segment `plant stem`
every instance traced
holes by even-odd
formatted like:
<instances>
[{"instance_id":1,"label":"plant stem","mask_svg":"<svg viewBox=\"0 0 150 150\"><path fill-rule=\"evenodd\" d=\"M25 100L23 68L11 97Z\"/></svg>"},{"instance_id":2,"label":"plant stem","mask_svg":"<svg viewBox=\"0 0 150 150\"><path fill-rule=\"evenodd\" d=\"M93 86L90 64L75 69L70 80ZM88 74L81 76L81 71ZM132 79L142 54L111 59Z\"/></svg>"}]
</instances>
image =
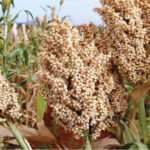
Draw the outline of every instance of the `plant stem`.
<instances>
[{"instance_id":1,"label":"plant stem","mask_svg":"<svg viewBox=\"0 0 150 150\"><path fill-rule=\"evenodd\" d=\"M140 102L138 107L139 115L139 119L142 131L143 139L145 144L147 144L148 140L148 131L146 118L145 107L145 96Z\"/></svg>"},{"instance_id":2,"label":"plant stem","mask_svg":"<svg viewBox=\"0 0 150 150\"><path fill-rule=\"evenodd\" d=\"M89 131L85 131L83 139L84 143L83 149L88 150L92 150L92 147L89 136Z\"/></svg>"},{"instance_id":3,"label":"plant stem","mask_svg":"<svg viewBox=\"0 0 150 150\"><path fill-rule=\"evenodd\" d=\"M21 148L24 150L29 150L29 149L23 138L20 133L16 128L11 122L7 121L7 124L13 134Z\"/></svg>"},{"instance_id":4,"label":"plant stem","mask_svg":"<svg viewBox=\"0 0 150 150\"><path fill-rule=\"evenodd\" d=\"M4 22L4 29L5 27L4 36L4 41L3 56L3 72L5 76L7 72L6 68L7 56L8 43L9 31L9 19L8 21L9 13L10 12L8 9L6 16L4 12L3 14Z\"/></svg>"},{"instance_id":5,"label":"plant stem","mask_svg":"<svg viewBox=\"0 0 150 150\"><path fill-rule=\"evenodd\" d=\"M84 149L88 150L92 150L92 146L90 141L88 137L87 137Z\"/></svg>"}]
</instances>

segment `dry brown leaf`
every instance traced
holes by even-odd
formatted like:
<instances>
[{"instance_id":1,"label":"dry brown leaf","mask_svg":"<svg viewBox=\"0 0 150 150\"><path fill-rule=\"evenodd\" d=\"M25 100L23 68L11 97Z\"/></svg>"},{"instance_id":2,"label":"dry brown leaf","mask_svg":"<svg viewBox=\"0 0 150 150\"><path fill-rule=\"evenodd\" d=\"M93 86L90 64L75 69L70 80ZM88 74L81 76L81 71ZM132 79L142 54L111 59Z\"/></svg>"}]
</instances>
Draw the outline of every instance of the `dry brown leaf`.
<instances>
[{"instance_id":1,"label":"dry brown leaf","mask_svg":"<svg viewBox=\"0 0 150 150\"><path fill-rule=\"evenodd\" d=\"M114 138L110 138L108 137L106 138L105 138L94 143L93 145L93 149L99 149L104 150L105 149L106 150L110 148L116 148L121 146L119 142Z\"/></svg>"},{"instance_id":2,"label":"dry brown leaf","mask_svg":"<svg viewBox=\"0 0 150 150\"><path fill-rule=\"evenodd\" d=\"M148 91L150 88L150 79L145 83L140 86L141 87L135 88L131 94L131 99L133 103L133 104L137 109L137 107L139 103Z\"/></svg>"},{"instance_id":3,"label":"dry brown leaf","mask_svg":"<svg viewBox=\"0 0 150 150\"><path fill-rule=\"evenodd\" d=\"M47 144L55 144L57 141L55 137L53 135L48 129L45 125L43 121L39 123L38 124L38 133L35 129L24 127L18 127L18 129L20 132L22 136L28 140L34 141L37 142L41 142ZM13 135L10 130L6 127L0 126L0 138L11 137L13 137Z\"/></svg>"},{"instance_id":4,"label":"dry brown leaf","mask_svg":"<svg viewBox=\"0 0 150 150\"><path fill-rule=\"evenodd\" d=\"M0 127L0 138L9 137L13 137L13 135L7 127L1 126Z\"/></svg>"},{"instance_id":5,"label":"dry brown leaf","mask_svg":"<svg viewBox=\"0 0 150 150\"><path fill-rule=\"evenodd\" d=\"M45 125L43 121L37 124L38 128L39 135L44 136L42 137L46 137L50 140L54 142L56 142L56 138L54 136L50 131Z\"/></svg>"},{"instance_id":6,"label":"dry brown leaf","mask_svg":"<svg viewBox=\"0 0 150 150\"><path fill-rule=\"evenodd\" d=\"M18 128L21 134L25 137L29 136L34 135L38 136L38 131L35 130L35 129L24 126L19 126Z\"/></svg>"},{"instance_id":7,"label":"dry brown leaf","mask_svg":"<svg viewBox=\"0 0 150 150\"><path fill-rule=\"evenodd\" d=\"M36 133L35 134L35 130L30 130L27 128L19 128L20 133L28 140L34 141L37 142L41 142L47 144L54 144L56 143L56 139L53 135L45 125L43 121L37 124L38 128L38 132Z\"/></svg>"},{"instance_id":8,"label":"dry brown leaf","mask_svg":"<svg viewBox=\"0 0 150 150\"><path fill-rule=\"evenodd\" d=\"M64 149L64 146L59 143L54 136L50 131L45 125L43 121L37 124L38 130L37 134L34 129L32 131L26 128L21 128L20 133L21 131L21 133L26 139L30 141L39 142L47 144L56 144L57 148L60 149Z\"/></svg>"}]
</instances>

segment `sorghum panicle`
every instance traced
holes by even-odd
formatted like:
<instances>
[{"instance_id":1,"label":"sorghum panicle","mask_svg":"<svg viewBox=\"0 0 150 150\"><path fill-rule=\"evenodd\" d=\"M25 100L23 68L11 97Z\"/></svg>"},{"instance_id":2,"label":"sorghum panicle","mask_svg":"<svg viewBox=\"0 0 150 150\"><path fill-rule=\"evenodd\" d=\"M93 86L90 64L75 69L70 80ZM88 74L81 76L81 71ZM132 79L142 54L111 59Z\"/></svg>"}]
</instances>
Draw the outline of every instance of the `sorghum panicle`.
<instances>
[{"instance_id":1,"label":"sorghum panicle","mask_svg":"<svg viewBox=\"0 0 150 150\"><path fill-rule=\"evenodd\" d=\"M16 93L14 88L9 86L9 85L6 81L2 75L0 75L0 123L5 123L6 119L6 118L11 120L18 119L21 115L20 111L20 107L18 103L18 98L17 93Z\"/></svg>"},{"instance_id":2,"label":"sorghum panicle","mask_svg":"<svg viewBox=\"0 0 150 150\"><path fill-rule=\"evenodd\" d=\"M99 42L103 45L104 45L105 51L113 53L112 54L112 59L114 63L118 68L121 73L134 84L141 82L146 82L148 78L148 76L150 72L150 57L149 53L146 49L145 46L150 43L150 5L148 1L149 0L101 0L102 8L95 8L95 11L102 16L102 18L106 25L106 27L103 33L102 37L103 41Z\"/></svg>"},{"instance_id":3,"label":"sorghum panicle","mask_svg":"<svg viewBox=\"0 0 150 150\"><path fill-rule=\"evenodd\" d=\"M111 55L102 53L98 49L95 45L95 41L91 39L91 35L85 36L86 33L80 32L67 21L61 24L59 19L53 18L49 25L49 29L43 34L42 45L41 43L38 59L40 65L40 69L37 74L38 79L41 84L39 88L41 93L44 98L53 109L53 113L52 114L56 122L63 127L67 131L71 131L77 139L83 136L84 131L90 130L92 135L92 139L96 139L100 135L101 131L105 130L107 126L114 125L114 120L122 116L126 108L126 98L124 95L124 89L120 82L119 77L117 73L113 67L111 63Z\"/></svg>"}]
</instances>

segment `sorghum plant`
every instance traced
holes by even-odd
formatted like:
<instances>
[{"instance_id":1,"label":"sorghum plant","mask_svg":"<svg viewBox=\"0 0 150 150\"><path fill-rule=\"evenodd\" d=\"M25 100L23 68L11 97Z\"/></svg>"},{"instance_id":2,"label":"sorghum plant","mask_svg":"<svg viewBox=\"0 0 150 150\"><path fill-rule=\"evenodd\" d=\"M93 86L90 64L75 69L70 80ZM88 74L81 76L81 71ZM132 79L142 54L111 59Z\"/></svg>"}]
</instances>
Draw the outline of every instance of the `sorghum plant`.
<instances>
[{"instance_id":1,"label":"sorghum plant","mask_svg":"<svg viewBox=\"0 0 150 150\"><path fill-rule=\"evenodd\" d=\"M40 84L39 88L42 96L53 109L53 113L52 114L56 122L63 127L67 131L73 132L74 136L77 138L83 137L85 131L88 131L90 139L93 140L97 139L100 135L101 131L105 130L108 125L116 126L114 121L122 116L126 108L127 104L126 98L124 95L125 90L120 82L119 76L111 63L111 55L99 51L95 45L95 41L93 40L87 42L85 36L81 36L78 30L74 27L67 21L61 23L59 19L53 18L49 25L49 29L43 34L42 42L39 53L38 60L40 65L40 69L37 74L37 77L41 84Z\"/></svg>"},{"instance_id":2,"label":"sorghum plant","mask_svg":"<svg viewBox=\"0 0 150 150\"><path fill-rule=\"evenodd\" d=\"M16 128L14 123L21 117L20 108L20 106L18 102L18 98L17 93L16 93L14 88L10 87L8 83L0 73L0 124L5 125L7 125L13 134L21 148L26 149L28 149L28 147L25 142L21 135Z\"/></svg>"},{"instance_id":3,"label":"sorghum plant","mask_svg":"<svg viewBox=\"0 0 150 150\"><path fill-rule=\"evenodd\" d=\"M150 88L149 78L150 68L150 57L148 47L150 43L150 17L150 0L101 0L102 8L95 8L95 11L99 13L102 17L106 25L103 33L101 36L100 45L104 45L102 48L106 53L111 52L112 56L112 61L116 66L120 73L126 80L125 87L127 88L130 101L128 105L128 110L125 116L124 121L125 122L121 121L121 130L117 128L118 133L114 134L118 136L123 138L119 141L123 144L125 144L123 148L137 149L148 149L149 145L150 138L148 129L149 125L149 114L147 113L149 109L149 101L148 99L149 95L148 91Z\"/></svg>"},{"instance_id":4,"label":"sorghum plant","mask_svg":"<svg viewBox=\"0 0 150 150\"><path fill-rule=\"evenodd\" d=\"M6 118L6 117L12 119L19 119L20 115L21 117L20 111L20 107L18 103L18 100L17 93L15 93L15 89L9 86L9 84L7 83L2 75L0 75L0 118L1 116L0 121L1 119L0 123L5 122Z\"/></svg>"},{"instance_id":5,"label":"sorghum plant","mask_svg":"<svg viewBox=\"0 0 150 150\"><path fill-rule=\"evenodd\" d=\"M134 84L147 81L149 73L150 73L150 57L149 53L146 48L146 44L150 44L150 25L149 27L150 21L149 15L150 13L150 5L148 1L149 0L101 0L102 8L95 8L95 11L102 16L102 18L106 25L106 27L103 33L103 41L101 41L105 43L105 50L107 51L111 51L112 53L112 59L114 63L122 74L130 81Z\"/></svg>"}]
</instances>

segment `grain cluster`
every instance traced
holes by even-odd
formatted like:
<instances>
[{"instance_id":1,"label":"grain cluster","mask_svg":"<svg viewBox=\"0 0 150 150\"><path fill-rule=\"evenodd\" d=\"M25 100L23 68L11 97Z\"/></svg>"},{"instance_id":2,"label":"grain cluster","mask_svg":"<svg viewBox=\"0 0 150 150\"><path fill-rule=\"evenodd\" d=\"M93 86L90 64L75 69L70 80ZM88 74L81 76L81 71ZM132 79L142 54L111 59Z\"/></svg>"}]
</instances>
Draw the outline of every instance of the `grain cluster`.
<instances>
[{"instance_id":1,"label":"grain cluster","mask_svg":"<svg viewBox=\"0 0 150 150\"><path fill-rule=\"evenodd\" d=\"M99 51L95 44L95 40L93 40L93 33L88 32L91 27L95 32L94 26L91 25L83 27L80 32L67 21L61 23L59 19L53 18L49 25L49 29L43 34L42 45L41 43L38 59L40 65L40 69L37 74L38 79L41 83L39 89L41 94L47 102L49 106L53 108L53 112L52 114L56 122L63 127L67 131L71 131L77 139L84 135L84 131L89 131L91 136L93 140L95 139L100 135L101 131L105 130L107 126L111 126L116 125L114 121L121 117L125 110L127 105L126 98L124 95L125 90L122 85L119 77L116 71L111 62L111 54L105 54Z\"/></svg>"},{"instance_id":2,"label":"grain cluster","mask_svg":"<svg viewBox=\"0 0 150 150\"><path fill-rule=\"evenodd\" d=\"M14 120L19 119L19 118L21 115L20 111L20 107L18 103L18 98L17 93L16 93L14 88L9 86L8 82L6 81L2 75L0 75L0 123L5 123L6 119L6 118L10 120Z\"/></svg>"},{"instance_id":3,"label":"grain cluster","mask_svg":"<svg viewBox=\"0 0 150 150\"><path fill-rule=\"evenodd\" d=\"M150 5L148 1L149 0L101 0L102 8L95 8L95 11L102 16L102 18L106 25L106 27L103 33L102 37L103 41L101 41L102 45L104 45L106 51L109 52L108 51L112 53L112 58L113 62L117 67L120 73L121 73L129 80L134 84L141 82L146 82L148 78L148 76L150 72L150 57L149 53L147 49L147 45L150 44Z\"/></svg>"}]
</instances>

